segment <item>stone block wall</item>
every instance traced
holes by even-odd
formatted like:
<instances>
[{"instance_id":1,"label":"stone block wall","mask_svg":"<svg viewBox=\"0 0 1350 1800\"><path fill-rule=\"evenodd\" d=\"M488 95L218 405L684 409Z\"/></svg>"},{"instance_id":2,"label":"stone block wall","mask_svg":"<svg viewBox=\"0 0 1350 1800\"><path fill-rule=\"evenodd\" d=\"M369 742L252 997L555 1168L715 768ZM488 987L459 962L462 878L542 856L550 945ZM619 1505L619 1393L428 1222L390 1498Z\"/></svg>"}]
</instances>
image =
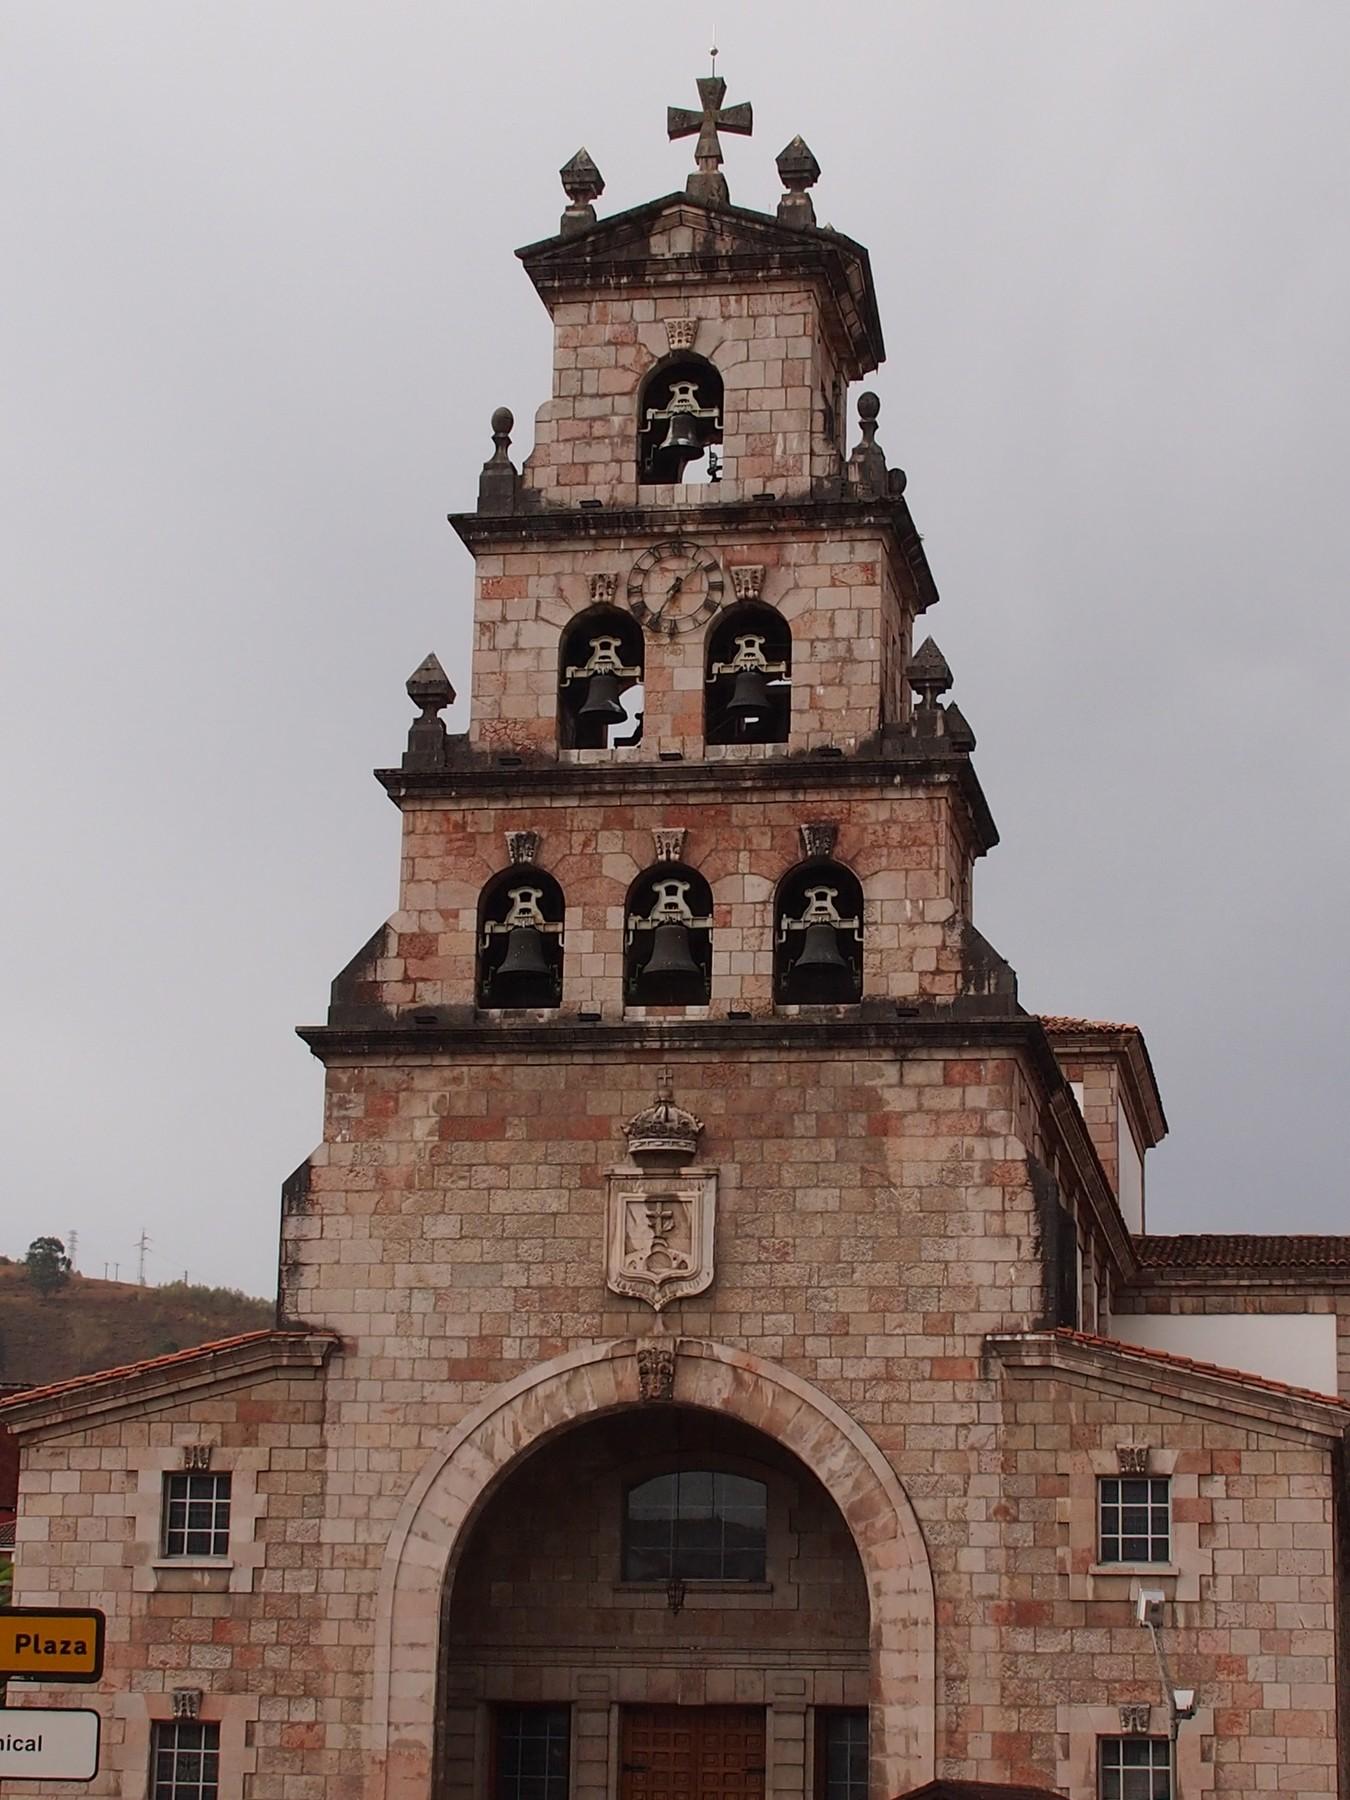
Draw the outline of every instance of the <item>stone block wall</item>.
<instances>
[{"instance_id":1,"label":"stone block wall","mask_svg":"<svg viewBox=\"0 0 1350 1800\"><path fill-rule=\"evenodd\" d=\"M902 724L910 715L903 676L909 653L911 604L885 536L835 537L819 527L784 537L766 530L721 537L682 513L671 535L695 539L723 565L726 606L735 600L730 570L744 564L765 569L760 600L780 613L792 632L792 718L787 746L708 746L704 737L706 638L718 621L670 637L645 630L644 719L641 743L621 749L564 751L563 761L631 766L674 754L692 760L760 759L827 746L853 752L887 724ZM626 612L626 584L643 544L598 534L582 548L570 543L484 549L477 554L470 741L498 751L552 755L557 751L561 644L568 625L595 605L597 577L617 608Z\"/></svg>"},{"instance_id":2,"label":"stone block wall","mask_svg":"<svg viewBox=\"0 0 1350 1800\"><path fill-rule=\"evenodd\" d=\"M406 800L401 910L391 920L381 952L352 991L361 1003L398 1011L417 1005L473 1005L480 894L489 881L509 866L505 834L526 829L540 833L537 864L561 884L566 902L562 1012L597 1011L607 1020L643 1015L624 1002L623 973L626 904L633 881L658 860L653 831L684 827L683 859L708 879L714 906L711 1008L678 1008L680 1016L724 1016L732 1007L764 1016L773 1012L774 895L780 880L802 860L801 825L829 817L839 825L835 857L855 872L864 894L864 996L951 999L961 987L960 908L975 851L963 809L945 787L850 788L824 798L783 781L765 785L760 798L710 798L653 782L645 799L551 793L464 810Z\"/></svg>"}]
</instances>

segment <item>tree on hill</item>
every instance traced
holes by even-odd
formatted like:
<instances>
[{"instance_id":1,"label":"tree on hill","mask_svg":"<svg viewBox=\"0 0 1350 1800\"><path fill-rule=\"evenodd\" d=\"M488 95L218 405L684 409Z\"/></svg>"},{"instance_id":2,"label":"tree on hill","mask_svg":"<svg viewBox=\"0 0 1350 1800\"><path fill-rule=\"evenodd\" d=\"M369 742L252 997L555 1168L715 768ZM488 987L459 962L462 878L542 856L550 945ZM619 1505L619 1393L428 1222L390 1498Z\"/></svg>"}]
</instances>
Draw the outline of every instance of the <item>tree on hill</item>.
<instances>
[{"instance_id":1,"label":"tree on hill","mask_svg":"<svg viewBox=\"0 0 1350 1800\"><path fill-rule=\"evenodd\" d=\"M62 1240L49 1236L42 1236L32 1241L24 1258L28 1280L45 1301L67 1284L70 1278L71 1262L65 1252Z\"/></svg>"}]
</instances>

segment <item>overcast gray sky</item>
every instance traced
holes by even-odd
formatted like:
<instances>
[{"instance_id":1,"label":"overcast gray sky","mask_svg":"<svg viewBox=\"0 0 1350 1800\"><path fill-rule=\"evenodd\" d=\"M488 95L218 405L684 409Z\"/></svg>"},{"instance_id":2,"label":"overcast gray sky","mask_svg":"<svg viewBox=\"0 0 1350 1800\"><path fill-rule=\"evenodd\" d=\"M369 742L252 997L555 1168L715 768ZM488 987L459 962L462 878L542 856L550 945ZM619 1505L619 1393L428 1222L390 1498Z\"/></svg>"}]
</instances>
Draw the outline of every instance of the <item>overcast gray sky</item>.
<instances>
[{"instance_id":1,"label":"overcast gray sky","mask_svg":"<svg viewBox=\"0 0 1350 1800\"><path fill-rule=\"evenodd\" d=\"M278 1183L320 1136L320 1073L291 1027L322 1018L329 979L395 904L399 818L368 773L397 759L411 712L401 683L430 648L466 692L472 567L443 516L472 502L494 405L513 407L521 454L548 380L548 321L511 252L557 229L560 163L585 143L609 182L601 211L619 210L683 185L690 147L665 141L665 105L692 103L712 27L700 9L642 3L460 5L451 0L14 0L2 6L3 229L6 879L5 1202L0 1252L76 1226L85 1271L133 1270L141 1229L152 1238L147 1272L272 1290ZM1173 1135L1150 1162L1153 1229L1347 1229L1347 570L1350 9L1340 0L1141 0L964 4L957 0L718 0L727 99L754 102L755 136L726 143L733 199L772 209L775 153L801 131L822 163L818 216L871 246L887 339L880 441L900 465L944 601L926 620L951 663L1003 841L977 876L977 922L1019 970L1027 1006L1141 1023L1161 1081Z\"/></svg>"}]
</instances>

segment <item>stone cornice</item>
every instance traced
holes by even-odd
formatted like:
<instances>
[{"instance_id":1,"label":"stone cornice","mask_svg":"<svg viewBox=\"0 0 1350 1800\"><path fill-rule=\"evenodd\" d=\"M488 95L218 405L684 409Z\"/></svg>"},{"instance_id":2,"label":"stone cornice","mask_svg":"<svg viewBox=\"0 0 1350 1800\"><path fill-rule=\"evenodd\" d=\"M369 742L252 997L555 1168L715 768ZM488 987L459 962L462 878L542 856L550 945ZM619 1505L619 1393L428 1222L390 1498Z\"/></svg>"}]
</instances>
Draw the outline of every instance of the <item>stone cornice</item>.
<instances>
[{"instance_id":1,"label":"stone cornice","mask_svg":"<svg viewBox=\"0 0 1350 1800\"><path fill-rule=\"evenodd\" d=\"M1350 1404L1238 1371L1076 1332L1062 1330L992 1334L985 1339L985 1350L1005 1366L1032 1375L1065 1375L1103 1382L1146 1395L1161 1405L1171 1401L1190 1411L1202 1410L1229 1421L1235 1414L1271 1427L1284 1427L1338 1441L1350 1435Z\"/></svg>"},{"instance_id":2,"label":"stone cornice","mask_svg":"<svg viewBox=\"0 0 1350 1800\"><path fill-rule=\"evenodd\" d=\"M85 1429L89 1424L196 1396L208 1391L250 1384L274 1375L315 1376L341 1341L334 1331L263 1331L22 1392L0 1405L0 1424L17 1436Z\"/></svg>"},{"instance_id":3,"label":"stone cornice","mask_svg":"<svg viewBox=\"0 0 1350 1800\"><path fill-rule=\"evenodd\" d=\"M811 753L749 762L620 761L597 763L531 761L522 756L503 763L500 753L464 748L464 762L433 770L376 769L376 778L395 801L425 797L448 801L512 800L524 795L559 793L577 800L621 794L634 800L678 795L820 793L862 786L888 790L906 784L921 786L955 785L965 803L978 853L986 852L999 842L996 826L969 756L957 751L936 754L916 743L914 751L886 748L882 753L826 756Z\"/></svg>"}]
</instances>

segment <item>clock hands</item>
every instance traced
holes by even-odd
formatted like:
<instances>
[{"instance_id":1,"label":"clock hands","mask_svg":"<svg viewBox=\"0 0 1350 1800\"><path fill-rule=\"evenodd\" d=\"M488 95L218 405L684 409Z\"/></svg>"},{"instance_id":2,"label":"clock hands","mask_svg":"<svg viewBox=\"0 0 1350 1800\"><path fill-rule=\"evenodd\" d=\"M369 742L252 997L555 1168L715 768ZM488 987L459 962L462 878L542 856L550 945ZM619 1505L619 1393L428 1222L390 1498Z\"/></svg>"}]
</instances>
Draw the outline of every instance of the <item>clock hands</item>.
<instances>
[{"instance_id":1,"label":"clock hands","mask_svg":"<svg viewBox=\"0 0 1350 1800\"><path fill-rule=\"evenodd\" d=\"M667 590L665 596L660 605L651 614L652 620L658 620L669 603L681 592L684 582L684 577L676 574Z\"/></svg>"}]
</instances>

